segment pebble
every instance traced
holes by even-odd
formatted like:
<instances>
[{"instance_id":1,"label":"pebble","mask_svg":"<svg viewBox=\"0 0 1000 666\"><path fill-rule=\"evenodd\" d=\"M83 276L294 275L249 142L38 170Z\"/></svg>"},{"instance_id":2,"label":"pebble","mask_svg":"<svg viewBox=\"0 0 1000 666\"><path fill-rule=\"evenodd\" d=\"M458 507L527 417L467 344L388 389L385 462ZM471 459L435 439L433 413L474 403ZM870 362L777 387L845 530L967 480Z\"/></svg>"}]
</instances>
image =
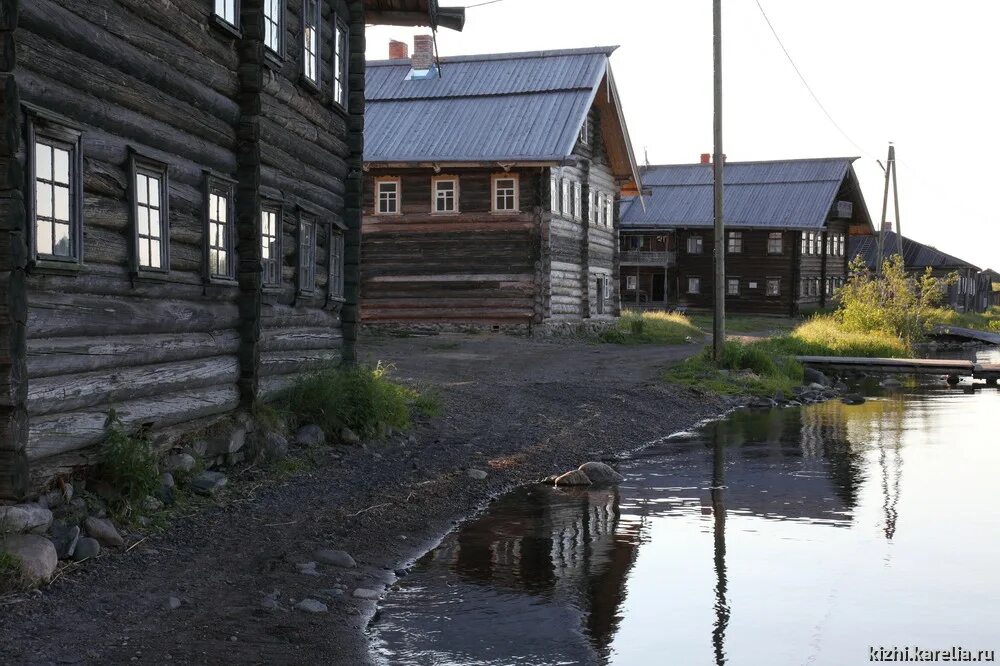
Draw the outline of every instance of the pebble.
<instances>
[{"instance_id":1,"label":"pebble","mask_svg":"<svg viewBox=\"0 0 1000 666\"><path fill-rule=\"evenodd\" d=\"M317 569L318 562L312 561L308 562L296 564L296 566L300 574L312 576L316 576L320 575Z\"/></svg>"},{"instance_id":2,"label":"pebble","mask_svg":"<svg viewBox=\"0 0 1000 666\"><path fill-rule=\"evenodd\" d=\"M295 604L295 608L308 613L315 614L326 613L328 610L328 606L317 600L307 598Z\"/></svg>"},{"instance_id":3,"label":"pebble","mask_svg":"<svg viewBox=\"0 0 1000 666\"><path fill-rule=\"evenodd\" d=\"M81 538L77 544L73 554L73 559L78 562L97 557L101 552L101 545L96 539L90 538Z\"/></svg>"},{"instance_id":4,"label":"pebble","mask_svg":"<svg viewBox=\"0 0 1000 666\"><path fill-rule=\"evenodd\" d=\"M358 588L354 590L352 596L355 598L369 600L377 600L380 596L379 592L370 589L362 588Z\"/></svg>"},{"instance_id":5,"label":"pebble","mask_svg":"<svg viewBox=\"0 0 1000 666\"><path fill-rule=\"evenodd\" d=\"M224 474L217 472L205 471L195 477L191 482L191 489L196 493L205 496L212 496L227 484L227 478Z\"/></svg>"},{"instance_id":6,"label":"pebble","mask_svg":"<svg viewBox=\"0 0 1000 666\"><path fill-rule=\"evenodd\" d=\"M346 568L352 568L356 566L356 562L348 553L342 550L323 549L316 552L314 556L320 563Z\"/></svg>"},{"instance_id":7,"label":"pebble","mask_svg":"<svg viewBox=\"0 0 1000 666\"><path fill-rule=\"evenodd\" d=\"M182 601L178 597L174 596L170 596L166 603L166 607L170 610L174 610L179 609L182 605Z\"/></svg>"},{"instance_id":8,"label":"pebble","mask_svg":"<svg viewBox=\"0 0 1000 666\"><path fill-rule=\"evenodd\" d=\"M486 471L475 469L470 469L466 472L470 478L477 480L482 480L486 479L488 475Z\"/></svg>"},{"instance_id":9,"label":"pebble","mask_svg":"<svg viewBox=\"0 0 1000 666\"><path fill-rule=\"evenodd\" d=\"M340 432L340 439L345 444L355 446L361 442L360 438L354 431L347 427L343 427Z\"/></svg>"},{"instance_id":10,"label":"pebble","mask_svg":"<svg viewBox=\"0 0 1000 666\"><path fill-rule=\"evenodd\" d=\"M325 434L320 426L316 425L304 425L297 430L295 437L295 443L304 446L312 446L325 444Z\"/></svg>"}]
</instances>

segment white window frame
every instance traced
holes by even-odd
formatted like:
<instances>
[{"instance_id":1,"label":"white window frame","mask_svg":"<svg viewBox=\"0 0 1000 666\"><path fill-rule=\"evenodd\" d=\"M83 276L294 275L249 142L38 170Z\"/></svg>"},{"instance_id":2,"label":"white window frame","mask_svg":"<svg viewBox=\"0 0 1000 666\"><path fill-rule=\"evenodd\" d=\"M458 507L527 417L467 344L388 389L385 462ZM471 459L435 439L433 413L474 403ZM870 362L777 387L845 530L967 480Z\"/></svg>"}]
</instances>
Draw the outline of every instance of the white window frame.
<instances>
[{"instance_id":1,"label":"white window frame","mask_svg":"<svg viewBox=\"0 0 1000 666\"><path fill-rule=\"evenodd\" d=\"M783 254L783 232L769 232L767 242L767 251L768 255L779 255ZM775 250L775 244L776 242L777 250Z\"/></svg>"},{"instance_id":2,"label":"white window frame","mask_svg":"<svg viewBox=\"0 0 1000 666\"><path fill-rule=\"evenodd\" d=\"M605 212L606 222L606 226L610 228L614 227L614 196L609 194L610 195L606 195L605 204L606 208Z\"/></svg>"},{"instance_id":3,"label":"white window frame","mask_svg":"<svg viewBox=\"0 0 1000 666\"><path fill-rule=\"evenodd\" d=\"M727 278L726 289L726 296L734 296L738 297L740 294L740 278Z\"/></svg>"},{"instance_id":4,"label":"white window frame","mask_svg":"<svg viewBox=\"0 0 1000 666\"><path fill-rule=\"evenodd\" d=\"M602 226L606 226L606 220L605 215L606 211L604 203L605 199L605 194L599 191L596 196L597 206L596 223Z\"/></svg>"},{"instance_id":5,"label":"white window frame","mask_svg":"<svg viewBox=\"0 0 1000 666\"><path fill-rule=\"evenodd\" d=\"M37 263L64 267L73 264L81 264L83 260L83 217L82 213L83 171L81 139L81 131L50 122L42 116L29 112L28 121L29 145L27 153L29 176L29 188L26 207L28 213L31 260ZM69 254L55 254L55 229L57 224L68 226ZM67 153L67 183L57 183L54 165L55 150ZM66 190L67 221L56 217L56 188ZM39 252L40 225L45 221L51 226L46 231L52 242L53 252ZM39 145L47 147L51 155L49 174L40 173L38 159ZM48 208L41 208L40 185L49 189Z\"/></svg>"},{"instance_id":6,"label":"white window frame","mask_svg":"<svg viewBox=\"0 0 1000 666\"><path fill-rule=\"evenodd\" d=\"M280 287L283 279L283 206L277 202L265 201L259 211L259 222L258 229L261 246L261 258L262 272L261 283L266 288ZM269 239L274 241L270 244L266 244ZM268 257L263 256L266 248Z\"/></svg>"},{"instance_id":7,"label":"white window frame","mask_svg":"<svg viewBox=\"0 0 1000 666\"><path fill-rule=\"evenodd\" d=\"M588 221L590 225L597 225L599 222L599 214L597 202L597 193L592 189L588 191Z\"/></svg>"},{"instance_id":8,"label":"white window frame","mask_svg":"<svg viewBox=\"0 0 1000 666\"><path fill-rule=\"evenodd\" d=\"M235 182L212 174L206 174L205 193L205 248L204 263L206 280L210 282L234 282L236 276L235 237L236 233L235 216ZM219 255L223 256L225 270L219 271ZM216 254L213 260L213 250Z\"/></svg>"},{"instance_id":9,"label":"white window frame","mask_svg":"<svg viewBox=\"0 0 1000 666\"><path fill-rule=\"evenodd\" d=\"M130 170L130 208L132 227L132 269L137 274L169 274L170 261L169 214L169 182L166 164L142 156L132 151L129 158ZM155 243L158 254L158 265L154 265L151 258ZM142 249L144 244L147 252L147 263L142 263ZM153 210L157 218L155 234L152 221ZM156 201L152 201L151 193L156 191ZM155 190L151 188L151 181L155 181Z\"/></svg>"},{"instance_id":10,"label":"white window frame","mask_svg":"<svg viewBox=\"0 0 1000 666\"><path fill-rule=\"evenodd\" d=\"M492 213L497 214L515 214L520 212L519 191L519 174L494 174L491 178L491 205ZM498 205L498 183L505 180L509 180L513 181L512 193L512 208L500 208Z\"/></svg>"},{"instance_id":11,"label":"white window frame","mask_svg":"<svg viewBox=\"0 0 1000 666\"><path fill-rule=\"evenodd\" d=\"M582 186L579 181L575 181L572 183L573 197L573 218L576 220L582 220Z\"/></svg>"},{"instance_id":12,"label":"white window frame","mask_svg":"<svg viewBox=\"0 0 1000 666\"><path fill-rule=\"evenodd\" d=\"M348 106L348 84L350 33L349 25L338 16L334 18L333 43L333 64L332 81L334 102L346 110Z\"/></svg>"},{"instance_id":13,"label":"white window frame","mask_svg":"<svg viewBox=\"0 0 1000 666\"><path fill-rule=\"evenodd\" d=\"M781 293L781 278L766 278L765 283L765 297L780 297ZM776 287L772 291L772 285Z\"/></svg>"},{"instance_id":14,"label":"white window frame","mask_svg":"<svg viewBox=\"0 0 1000 666\"><path fill-rule=\"evenodd\" d=\"M283 57L284 32L285 28L285 0L263 0L263 9L264 31L263 39L265 48L279 58Z\"/></svg>"},{"instance_id":15,"label":"white window frame","mask_svg":"<svg viewBox=\"0 0 1000 666\"><path fill-rule=\"evenodd\" d=\"M589 145L590 141L590 130L589 117L584 119L582 127L579 136L579 143L582 145Z\"/></svg>"},{"instance_id":16,"label":"white window frame","mask_svg":"<svg viewBox=\"0 0 1000 666\"><path fill-rule=\"evenodd\" d=\"M704 253L704 241L702 236L688 236L686 240L686 250L687 254L699 255ZM692 251L692 242L694 242L696 249Z\"/></svg>"},{"instance_id":17,"label":"white window frame","mask_svg":"<svg viewBox=\"0 0 1000 666\"><path fill-rule=\"evenodd\" d=\"M562 179L561 198L561 207L560 212L563 217L572 218L572 205L571 190L572 186L571 181L569 178Z\"/></svg>"},{"instance_id":18,"label":"white window frame","mask_svg":"<svg viewBox=\"0 0 1000 666\"><path fill-rule=\"evenodd\" d=\"M635 291L637 288L637 275L627 275L626 278L626 291Z\"/></svg>"},{"instance_id":19,"label":"white window frame","mask_svg":"<svg viewBox=\"0 0 1000 666\"><path fill-rule=\"evenodd\" d=\"M318 89L321 84L322 74L322 43L321 0L302 0L302 41L303 77L310 85Z\"/></svg>"},{"instance_id":20,"label":"white window frame","mask_svg":"<svg viewBox=\"0 0 1000 666\"><path fill-rule=\"evenodd\" d=\"M387 177L375 177L374 194L374 214L382 216L393 216L401 214L402 204L402 191L401 178L397 177ZM383 198L382 186L391 184L395 186L394 196ZM383 210L383 202L393 201L394 209L390 211Z\"/></svg>"},{"instance_id":21,"label":"white window frame","mask_svg":"<svg viewBox=\"0 0 1000 666\"><path fill-rule=\"evenodd\" d=\"M743 250L743 239L741 231L728 231L726 236L727 254L742 254Z\"/></svg>"},{"instance_id":22,"label":"white window frame","mask_svg":"<svg viewBox=\"0 0 1000 666\"><path fill-rule=\"evenodd\" d=\"M240 0L214 0L214 10L213 15L219 20L223 22L230 27L238 30L240 23Z\"/></svg>"},{"instance_id":23,"label":"white window frame","mask_svg":"<svg viewBox=\"0 0 1000 666\"><path fill-rule=\"evenodd\" d=\"M437 176L432 178L432 195L431 210L432 214L442 215L455 214L460 213L460 198L459 189L460 185L458 176ZM451 207L443 210L438 209L438 204L442 199L439 190L439 186L445 183L451 183L453 187L451 191L452 197Z\"/></svg>"},{"instance_id":24,"label":"white window frame","mask_svg":"<svg viewBox=\"0 0 1000 666\"><path fill-rule=\"evenodd\" d=\"M551 184L550 195L551 199L550 206L551 212L556 214L560 213L560 185L559 178L553 175L551 179Z\"/></svg>"},{"instance_id":25,"label":"white window frame","mask_svg":"<svg viewBox=\"0 0 1000 666\"><path fill-rule=\"evenodd\" d=\"M694 295L700 294L701 281L701 277L687 277L687 294Z\"/></svg>"}]
</instances>

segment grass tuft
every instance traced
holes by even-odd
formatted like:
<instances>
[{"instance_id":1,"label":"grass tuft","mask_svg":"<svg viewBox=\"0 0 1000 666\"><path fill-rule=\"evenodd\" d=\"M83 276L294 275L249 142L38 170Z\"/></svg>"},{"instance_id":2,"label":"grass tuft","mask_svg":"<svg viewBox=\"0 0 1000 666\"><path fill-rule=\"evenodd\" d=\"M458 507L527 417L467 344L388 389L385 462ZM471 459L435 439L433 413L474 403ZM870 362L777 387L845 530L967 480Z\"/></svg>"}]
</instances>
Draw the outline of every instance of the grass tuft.
<instances>
[{"instance_id":1,"label":"grass tuft","mask_svg":"<svg viewBox=\"0 0 1000 666\"><path fill-rule=\"evenodd\" d=\"M20 562L16 557L6 552L0 552L0 595L10 594L23 591L28 588L27 580L22 569Z\"/></svg>"},{"instance_id":2,"label":"grass tuft","mask_svg":"<svg viewBox=\"0 0 1000 666\"><path fill-rule=\"evenodd\" d=\"M598 337L601 342L616 344L656 344L673 345L684 344L692 340L703 340L704 334L686 315L661 311L635 311L625 310L618 320L615 327L602 333Z\"/></svg>"},{"instance_id":3,"label":"grass tuft","mask_svg":"<svg viewBox=\"0 0 1000 666\"><path fill-rule=\"evenodd\" d=\"M159 485L157 462L148 437L141 432L128 432L114 410L110 410L107 422L107 435L100 448L97 476L121 494L121 499L117 506L108 507L116 514L126 517L131 514L131 505L154 493Z\"/></svg>"}]
</instances>

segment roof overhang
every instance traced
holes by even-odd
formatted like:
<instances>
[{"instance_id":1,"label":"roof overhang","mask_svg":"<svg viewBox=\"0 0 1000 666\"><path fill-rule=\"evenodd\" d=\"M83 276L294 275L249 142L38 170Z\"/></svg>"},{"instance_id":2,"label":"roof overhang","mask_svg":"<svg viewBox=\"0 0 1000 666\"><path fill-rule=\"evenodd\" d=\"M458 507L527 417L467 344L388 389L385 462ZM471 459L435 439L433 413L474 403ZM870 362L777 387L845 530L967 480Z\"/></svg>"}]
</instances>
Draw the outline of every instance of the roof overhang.
<instances>
[{"instance_id":1,"label":"roof overhang","mask_svg":"<svg viewBox=\"0 0 1000 666\"><path fill-rule=\"evenodd\" d=\"M597 90L594 102L601 114L601 119L610 119L611 122L602 122L602 135L608 154L610 166L620 185L622 196L642 196L642 184L640 170L636 161L632 144L625 120L619 95L609 63L603 80Z\"/></svg>"},{"instance_id":2,"label":"roof overhang","mask_svg":"<svg viewBox=\"0 0 1000 666\"><path fill-rule=\"evenodd\" d=\"M576 166L578 162L574 159L568 159L555 158L542 160L508 160L474 161L449 160L387 161L365 161L364 170L377 169L431 168L437 171L444 169L457 168L482 168L508 170L512 168L536 168L549 167Z\"/></svg>"},{"instance_id":3,"label":"roof overhang","mask_svg":"<svg viewBox=\"0 0 1000 666\"><path fill-rule=\"evenodd\" d=\"M465 7L439 7L437 0L365 0L366 23L376 25L423 26L447 28L459 31L463 31L465 20Z\"/></svg>"}]
</instances>

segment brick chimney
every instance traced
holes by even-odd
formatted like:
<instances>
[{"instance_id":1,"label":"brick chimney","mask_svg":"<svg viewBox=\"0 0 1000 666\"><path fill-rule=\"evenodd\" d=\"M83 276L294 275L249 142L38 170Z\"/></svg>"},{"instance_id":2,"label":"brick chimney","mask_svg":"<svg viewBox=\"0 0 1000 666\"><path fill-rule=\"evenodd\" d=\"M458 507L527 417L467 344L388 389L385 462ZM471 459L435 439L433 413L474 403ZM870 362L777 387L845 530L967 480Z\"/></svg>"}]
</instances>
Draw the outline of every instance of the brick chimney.
<instances>
[{"instance_id":1,"label":"brick chimney","mask_svg":"<svg viewBox=\"0 0 1000 666\"><path fill-rule=\"evenodd\" d=\"M882 227L884 232L893 232L893 223L891 220L887 220L883 222L883 227Z\"/></svg>"},{"instance_id":2,"label":"brick chimney","mask_svg":"<svg viewBox=\"0 0 1000 666\"><path fill-rule=\"evenodd\" d=\"M434 59L433 37L429 35L414 35L414 46L411 65L413 70L429 70L433 67Z\"/></svg>"},{"instance_id":3,"label":"brick chimney","mask_svg":"<svg viewBox=\"0 0 1000 666\"><path fill-rule=\"evenodd\" d=\"M700 163L704 165L711 164L711 159L712 157L710 153L702 153L701 156L701 161Z\"/></svg>"},{"instance_id":4,"label":"brick chimney","mask_svg":"<svg viewBox=\"0 0 1000 666\"><path fill-rule=\"evenodd\" d=\"M407 43L395 40L390 40L389 45L389 56L390 60L409 59L409 49Z\"/></svg>"}]
</instances>

